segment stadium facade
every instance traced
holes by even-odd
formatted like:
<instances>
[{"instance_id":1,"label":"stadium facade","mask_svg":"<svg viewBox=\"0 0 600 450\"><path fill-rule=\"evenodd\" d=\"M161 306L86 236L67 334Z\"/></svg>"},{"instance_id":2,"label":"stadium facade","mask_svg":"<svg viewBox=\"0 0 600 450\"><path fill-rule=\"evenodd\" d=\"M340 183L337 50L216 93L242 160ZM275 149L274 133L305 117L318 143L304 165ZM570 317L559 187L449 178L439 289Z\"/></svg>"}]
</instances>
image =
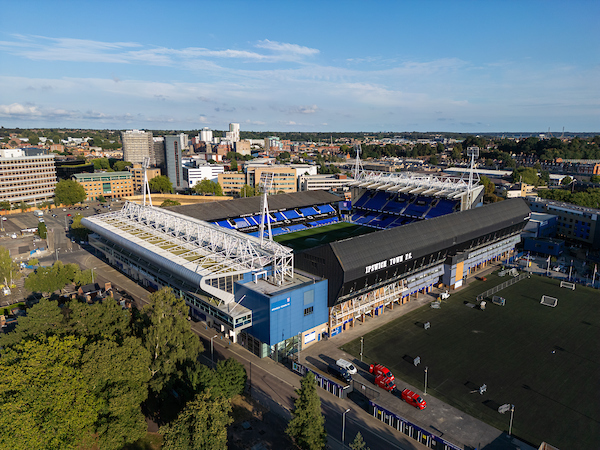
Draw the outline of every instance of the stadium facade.
<instances>
[{"instance_id":1,"label":"stadium facade","mask_svg":"<svg viewBox=\"0 0 600 450\"><path fill-rule=\"evenodd\" d=\"M328 335L335 336L366 317L383 314L386 307L403 304L441 284L450 289L459 288L467 275L511 254L530 215L526 201L516 199L471 209L466 207L479 201L481 189L467 189L462 182L391 174L354 181L352 202L346 202L323 190L268 196L269 215L260 216L264 206L260 197L256 197L163 209L126 203L121 210L84 219L82 223L93 231L89 241L100 256L132 278L151 289L169 286L188 303L192 317L206 322L259 356L277 360ZM341 240L336 238L340 226L353 227L362 234ZM294 250L275 241L288 234L303 245ZM262 217L275 240L260 235Z\"/></svg>"}]
</instances>

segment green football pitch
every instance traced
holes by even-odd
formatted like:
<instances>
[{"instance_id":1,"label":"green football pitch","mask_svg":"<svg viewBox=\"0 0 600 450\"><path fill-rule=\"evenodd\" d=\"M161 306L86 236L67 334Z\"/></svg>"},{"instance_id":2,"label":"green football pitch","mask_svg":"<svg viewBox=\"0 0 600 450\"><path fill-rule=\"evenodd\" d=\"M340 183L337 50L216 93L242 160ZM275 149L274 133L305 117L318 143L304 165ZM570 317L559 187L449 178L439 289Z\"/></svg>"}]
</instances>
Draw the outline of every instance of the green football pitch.
<instances>
[{"instance_id":1,"label":"green football pitch","mask_svg":"<svg viewBox=\"0 0 600 450\"><path fill-rule=\"evenodd\" d=\"M498 407L504 404L515 404L512 434L538 446L543 440L562 449L600 449L600 291L579 286L574 290L560 288L558 281L534 275L498 292L507 301L504 307L488 302L485 310L472 307L478 294L507 280L494 274L487 277L487 281L474 281L442 302L440 310L427 305L378 328L364 336L364 361L385 364L396 375L398 387L402 387L402 379L423 391L424 383L424 368L428 367L427 393L439 398L463 411L507 432L511 413L499 414ZM344 351L360 357L360 338L343 346ZM543 294L559 299L556 307L545 306L539 302ZM412 360L419 355L422 363L415 368ZM482 396L478 390L484 383L488 390ZM430 322L430 329L424 330L425 322Z\"/></svg>"},{"instance_id":2,"label":"green football pitch","mask_svg":"<svg viewBox=\"0 0 600 450\"><path fill-rule=\"evenodd\" d=\"M304 250L331 242L338 241L343 239L373 232L378 230L373 228L344 222L339 222L334 224L302 230L297 232L280 235L272 238L277 242L289 247L296 251Z\"/></svg>"}]
</instances>

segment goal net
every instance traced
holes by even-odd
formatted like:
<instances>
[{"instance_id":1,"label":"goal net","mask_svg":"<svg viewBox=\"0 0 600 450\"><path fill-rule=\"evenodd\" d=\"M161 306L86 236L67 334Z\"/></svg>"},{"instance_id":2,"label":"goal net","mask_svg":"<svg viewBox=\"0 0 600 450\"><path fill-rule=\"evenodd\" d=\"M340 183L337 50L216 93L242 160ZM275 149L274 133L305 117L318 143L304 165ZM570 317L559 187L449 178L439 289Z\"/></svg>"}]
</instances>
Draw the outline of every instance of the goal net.
<instances>
[{"instance_id":1,"label":"goal net","mask_svg":"<svg viewBox=\"0 0 600 450\"><path fill-rule=\"evenodd\" d=\"M565 281L561 281L560 283L560 287L563 288L563 287L566 288L573 290L575 290L575 283L573 283Z\"/></svg>"},{"instance_id":2,"label":"goal net","mask_svg":"<svg viewBox=\"0 0 600 450\"><path fill-rule=\"evenodd\" d=\"M547 306L554 307L557 305L558 301L558 299L556 298L544 295L543 295L540 303Z\"/></svg>"}]
</instances>

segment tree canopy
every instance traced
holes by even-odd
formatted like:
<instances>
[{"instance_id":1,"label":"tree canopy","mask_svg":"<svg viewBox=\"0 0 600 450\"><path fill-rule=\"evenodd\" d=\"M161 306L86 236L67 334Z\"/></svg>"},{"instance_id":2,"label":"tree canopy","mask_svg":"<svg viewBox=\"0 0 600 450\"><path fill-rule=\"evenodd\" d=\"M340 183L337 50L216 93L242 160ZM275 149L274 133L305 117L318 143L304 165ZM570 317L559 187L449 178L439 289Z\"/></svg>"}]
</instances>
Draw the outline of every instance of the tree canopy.
<instances>
[{"instance_id":1,"label":"tree canopy","mask_svg":"<svg viewBox=\"0 0 600 450\"><path fill-rule=\"evenodd\" d=\"M151 191L155 192L166 193L164 192L172 193L174 192L172 182L167 176L161 175L153 178L148 181Z\"/></svg>"},{"instance_id":2,"label":"tree canopy","mask_svg":"<svg viewBox=\"0 0 600 450\"><path fill-rule=\"evenodd\" d=\"M256 189L246 184L244 184L241 189L240 192L240 197L252 197L256 195Z\"/></svg>"},{"instance_id":3,"label":"tree canopy","mask_svg":"<svg viewBox=\"0 0 600 450\"><path fill-rule=\"evenodd\" d=\"M194 400L188 403L184 409L174 421L167 425L162 427L160 431L164 434L162 450L219 450L227 448L227 427L233 420L230 416L232 407L229 401L224 396L213 395L210 390L203 393L198 394Z\"/></svg>"},{"instance_id":4,"label":"tree canopy","mask_svg":"<svg viewBox=\"0 0 600 450\"><path fill-rule=\"evenodd\" d=\"M324 418L321 411L321 402L316 389L316 384L314 376L312 372L308 372L302 380L300 389L296 389L297 398L294 403L294 407L292 411L292 417L287 427L286 432L299 448L306 450L319 450L325 448L327 437L324 426Z\"/></svg>"},{"instance_id":5,"label":"tree canopy","mask_svg":"<svg viewBox=\"0 0 600 450\"><path fill-rule=\"evenodd\" d=\"M161 207L163 208L173 206L178 206L182 204L179 201L170 199L165 199L160 206Z\"/></svg>"},{"instance_id":6,"label":"tree canopy","mask_svg":"<svg viewBox=\"0 0 600 450\"><path fill-rule=\"evenodd\" d=\"M14 262L10 256L9 250L3 247L0 247L0 283L7 285L12 284L14 280L18 279L22 276L19 270L19 265L15 262Z\"/></svg>"},{"instance_id":7,"label":"tree canopy","mask_svg":"<svg viewBox=\"0 0 600 450\"><path fill-rule=\"evenodd\" d=\"M29 274L25 282L25 288L33 292L47 293L51 293L55 291L61 290L68 284L74 282L79 275L81 271L77 264L64 264L60 261L56 261L51 267L38 267L35 272Z\"/></svg>"},{"instance_id":8,"label":"tree canopy","mask_svg":"<svg viewBox=\"0 0 600 450\"><path fill-rule=\"evenodd\" d=\"M72 205L83 202L87 196L86 192L83 186L74 180L61 180L56 184L55 191L55 204Z\"/></svg>"},{"instance_id":9,"label":"tree canopy","mask_svg":"<svg viewBox=\"0 0 600 450\"><path fill-rule=\"evenodd\" d=\"M222 189L219 183L207 179L203 179L203 180L199 182L194 185L193 189L196 193L207 194L213 194L217 196L222 196Z\"/></svg>"}]
</instances>

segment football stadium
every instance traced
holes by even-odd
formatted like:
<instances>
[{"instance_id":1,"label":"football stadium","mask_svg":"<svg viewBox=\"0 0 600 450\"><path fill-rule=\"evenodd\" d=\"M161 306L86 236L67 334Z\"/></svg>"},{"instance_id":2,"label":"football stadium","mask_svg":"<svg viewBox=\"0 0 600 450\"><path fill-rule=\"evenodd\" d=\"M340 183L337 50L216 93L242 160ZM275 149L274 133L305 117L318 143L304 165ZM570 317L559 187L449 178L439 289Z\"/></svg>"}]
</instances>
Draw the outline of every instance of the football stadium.
<instances>
[{"instance_id":1,"label":"football stadium","mask_svg":"<svg viewBox=\"0 0 600 450\"><path fill-rule=\"evenodd\" d=\"M367 316L378 317L388 308L399 307L437 286L452 290L460 288L466 276L487 266L490 262L510 257L530 216L530 211L524 200L518 199L480 206L483 187L454 178L406 173L362 173L356 179L349 179L350 202L323 190L244 198L200 204L161 208L127 202L121 210L83 219L82 223L92 231L90 242L96 254L130 277L151 290L168 286L187 301L192 318L201 320L259 356L280 360L326 336L335 337Z\"/></svg>"}]
</instances>

